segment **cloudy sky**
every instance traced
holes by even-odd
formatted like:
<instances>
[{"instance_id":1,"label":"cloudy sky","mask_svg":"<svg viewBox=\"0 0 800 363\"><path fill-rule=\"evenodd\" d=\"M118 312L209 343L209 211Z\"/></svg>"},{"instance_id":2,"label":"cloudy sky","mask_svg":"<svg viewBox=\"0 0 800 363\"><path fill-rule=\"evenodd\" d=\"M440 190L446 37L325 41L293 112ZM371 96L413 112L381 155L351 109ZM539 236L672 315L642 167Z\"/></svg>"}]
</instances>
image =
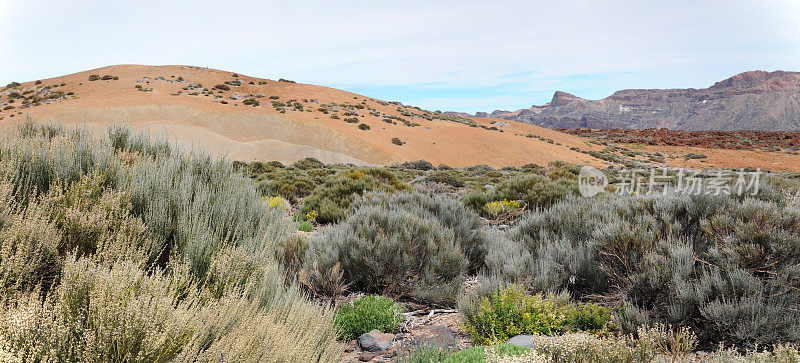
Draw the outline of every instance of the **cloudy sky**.
<instances>
[{"instance_id":1,"label":"cloudy sky","mask_svg":"<svg viewBox=\"0 0 800 363\"><path fill-rule=\"evenodd\" d=\"M800 71L800 0L720 1L589 1L412 1L398 2L360 1L81 1L33 1L0 0L0 84L51 77L114 64L185 64L216 68L272 79L283 78L347 90L387 100L397 100L424 108L470 112L521 108L548 102L556 89L587 98L598 99L624 88L700 88L749 69Z\"/></svg>"}]
</instances>

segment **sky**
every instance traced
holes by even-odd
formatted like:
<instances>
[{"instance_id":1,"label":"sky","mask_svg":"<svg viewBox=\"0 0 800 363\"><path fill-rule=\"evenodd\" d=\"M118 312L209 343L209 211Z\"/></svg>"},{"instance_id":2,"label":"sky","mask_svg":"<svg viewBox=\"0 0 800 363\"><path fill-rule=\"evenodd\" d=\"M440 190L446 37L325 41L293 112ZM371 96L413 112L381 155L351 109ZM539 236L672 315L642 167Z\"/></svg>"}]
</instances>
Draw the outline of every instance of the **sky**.
<instances>
[{"instance_id":1,"label":"sky","mask_svg":"<svg viewBox=\"0 0 800 363\"><path fill-rule=\"evenodd\" d=\"M36 1L0 0L0 84L58 76L116 64L179 64L201 66L272 79L285 78L300 82L337 88L377 98L398 101L431 110L470 112L519 109L548 102L557 89L590 99L601 99L622 88L701 88L750 69L800 71L800 0L584 1L367 1L148 1Z\"/></svg>"}]
</instances>

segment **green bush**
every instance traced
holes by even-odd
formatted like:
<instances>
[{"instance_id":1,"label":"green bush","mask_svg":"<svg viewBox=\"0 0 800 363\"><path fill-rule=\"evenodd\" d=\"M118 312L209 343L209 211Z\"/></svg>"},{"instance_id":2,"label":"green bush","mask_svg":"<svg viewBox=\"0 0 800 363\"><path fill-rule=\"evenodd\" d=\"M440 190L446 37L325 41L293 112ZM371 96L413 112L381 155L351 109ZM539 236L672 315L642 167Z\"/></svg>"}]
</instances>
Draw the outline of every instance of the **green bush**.
<instances>
[{"instance_id":1,"label":"green bush","mask_svg":"<svg viewBox=\"0 0 800 363\"><path fill-rule=\"evenodd\" d=\"M610 315L607 309L594 305L575 305L568 302L569 298L564 296L552 297L545 297L538 295L528 295L517 287L510 286L504 288L500 288L466 306L462 313L465 329L477 344L492 344L501 343L516 335L523 334L537 334L552 335L566 332L579 331L590 331L595 332L603 329Z\"/></svg>"},{"instance_id":2,"label":"green bush","mask_svg":"<svg viewBox=\"0 0 800 363\"><path fill-rule=\"evenodd\" d=\"M315 158L310 157L299 160L292 164L293 167L303 170L315 168L322 168L326 165L320 161Z\"/></svg>"},{"instance_id":3,"label":"green bush","mask_svg":"<svg viewBox=\"0 0 800 363\"><path fill-rule=\"evenodd\" d=\"M547 177L534 174L514 177L501 183L495 188L488 192L480 191L470 191L463 199L464 203L475 211L486 215L483 208L488 202L507 200L520 200L524 202L528 209L533 209L549 206L569 195L577 195L577 183L571 179L561 178L554 181Z\"/></svg>"},{"instance_id":4,"label":"green bush","mask_svg":"<svg viewBox=\"0 0 800 363\"><path fill-rule=\"evenodd\" d=\"M393 137L391 140L392 143L399 146L401 146L405 143L402 140L396 137Z\"/></svg>"},{"instance_id":5,"label":"green bush","mask_svg":"<svg viewBox=\"0 0 800 363\"><path fill-rule=\"evenodd\" d=\"M317 221L322 224L335 222L345 218L347 210L355 197L370 191L379 191L392 192L409 188L391 172L385 169L371 168L362 169L344 170L329 176L308 195L304 200L300 210L303 214L315 211L319 212Z\"/></svg>"},{"instance_id":6,"label":"green bush","mask_svg":"<svg viewBox=\"0 0 800 363\"><path fill-rule=\"evenodd\" d=\"M446 184L458 188L463 187L465 184L459 173L453 170L437 170L426 176L424 180L430 182L434 182Z\"/></svg>"},{"instance_id":7,"label":"green bush","mask_svg":"<svg viewBox=\"0 0 800 363\"><path fill-rule=\"evenodd\" d=\"M358 125L358 127L359 129L365 131L370 130L370 126L364 123L362 123Z\"/></svg>"},{"instance_id":8,"label":"green bush","mask_svg":"<svg viewBox=\"0 0 800 363\"><path fill-rule=\"evenodd\" d=\"M426 171L430 170L434 170L435 168L432 163L425 160L418 160L416 161L411 161L402 163L398 165L401 168Z\"/></svg>"},{"instance_id":9,"label":"green bush","mask_svg":"<svg viewBox=\"0 0 800 363\"><path fill-rule=\"evenodd\" d=\"M382 332L392 332L396 331L404 320L403 309L399 304L386 297L372 295L359 298L353 301L352 305L348 304L343 304L335 314L334 321L335 326L339 329L339 335L342 340L351 340L363 334L373 330L378 330Z\"/></svg>"},{"instance_id":10,"label":"green bush","mask_svg":"<svg viewBox=\"0 0 800 363\"><path fill-rule=\"evenodd\" d=\"M100 76L96 74L93 74L88 77L89 82L90 81L95 81L100 80Z\"/></svg>"},{"instance_id":11,"label":"green bush","mask_svg":"<svg viewBox=\"0 0 800 363\"><path fill-rule=\"evenodd\" d=\"M306 221L301 223L300 224L298 227L299 230L305 232L309 232L313 231L314 228L313 225L309 222Z\"/></svg>"}]
</instances>

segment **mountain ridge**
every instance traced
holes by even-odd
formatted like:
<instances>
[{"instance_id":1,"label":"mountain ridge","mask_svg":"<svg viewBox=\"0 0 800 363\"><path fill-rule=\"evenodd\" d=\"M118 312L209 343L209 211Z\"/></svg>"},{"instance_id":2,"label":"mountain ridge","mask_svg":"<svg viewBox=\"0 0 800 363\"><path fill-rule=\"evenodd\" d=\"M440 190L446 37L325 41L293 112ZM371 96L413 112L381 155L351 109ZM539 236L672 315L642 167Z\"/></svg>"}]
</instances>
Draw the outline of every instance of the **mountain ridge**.
<instances>
[{"instance_id":1,"label":"mountain ridge","mask_svg":"<svg viewBox=\"0 0 800 363\"><path fill-rule=\"evenodd\" d=\"M598 100L585 99L563 91L556 91L551 101L543 105L534 105L527 109L512 111L495 110L491 113L479 112L474 116L507 119L549 128L585 128L606 129L625 128L636 129L659 128L694 131L716 130L727 131L741 130L790 131L800 130L800 72L780 71L771 72L756 70L741 73L715 83L707 88L645 89L630 89L618 90L608 97Z\"/></svg>"}]
</instances>

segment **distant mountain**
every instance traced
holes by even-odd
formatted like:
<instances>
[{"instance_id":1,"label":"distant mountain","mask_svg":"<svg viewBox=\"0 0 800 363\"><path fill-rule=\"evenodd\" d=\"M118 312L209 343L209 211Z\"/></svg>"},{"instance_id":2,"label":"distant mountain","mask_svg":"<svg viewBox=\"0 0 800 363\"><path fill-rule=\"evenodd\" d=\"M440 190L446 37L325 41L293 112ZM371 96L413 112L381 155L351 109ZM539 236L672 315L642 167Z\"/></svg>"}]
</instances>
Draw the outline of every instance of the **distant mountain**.
<instances>
[{"instance_id":1,"label":"distant mountain","mask_svg":"<svg viewBox=\"0 0 800 363\"><path fill-rule=\"evenodd\" d=\"M495 111L491 113L479 112L475 116L501 118L552 128L598 128L602 129L621 128L643 129L648 128L662 128L686 130L753 130L786 131L800 130L800 72L777 71L773 72L751 71L734 76L703 89L632 89L618 91L606 98L599 100L587 100L565 92L556 91L550 103L516 111Z\"/></svg>"}]
</instances>

